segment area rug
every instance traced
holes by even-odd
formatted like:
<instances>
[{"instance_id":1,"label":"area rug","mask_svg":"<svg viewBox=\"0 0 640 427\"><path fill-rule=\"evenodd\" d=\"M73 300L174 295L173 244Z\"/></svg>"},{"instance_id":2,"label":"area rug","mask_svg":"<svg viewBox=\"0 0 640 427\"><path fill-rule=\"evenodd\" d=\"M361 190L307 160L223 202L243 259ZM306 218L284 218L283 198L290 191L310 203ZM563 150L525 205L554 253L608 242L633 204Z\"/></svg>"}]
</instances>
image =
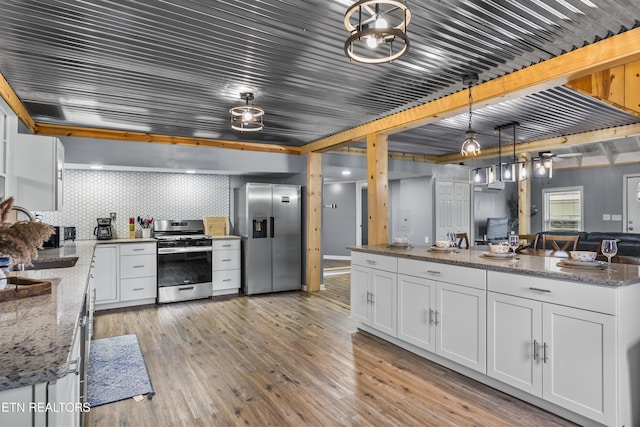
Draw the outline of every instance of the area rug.
<instances>
[{"instance_id":1,"label":"area rug","mask_svg":"<svg viewBox=\"0 0 640 427\"><path fill-rule=\"evenodd\" d=\"M139 344L136 334L119 336L94 340L91 342L88 375L88 401L90 408L122 400L136 396L146 394L149 399L155 394Z\"/></svg>"}]
</instances>

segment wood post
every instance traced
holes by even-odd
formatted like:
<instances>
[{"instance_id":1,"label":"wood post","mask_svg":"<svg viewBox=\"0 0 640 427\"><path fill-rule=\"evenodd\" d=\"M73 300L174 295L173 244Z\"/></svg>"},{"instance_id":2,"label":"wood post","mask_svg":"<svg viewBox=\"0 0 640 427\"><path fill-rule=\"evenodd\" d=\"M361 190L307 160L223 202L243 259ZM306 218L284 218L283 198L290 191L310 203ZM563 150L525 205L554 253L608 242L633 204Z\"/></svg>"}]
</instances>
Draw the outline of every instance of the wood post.
<instances>
[{"instance_id":1,"label":"wood post","mask_svg":"<svg viewBox=\"0 0 640 427\"><path fill-rule=\"evenodd\" d=\"M531 181L533 172L531 167L527 167L528 178L522 181L518 181L518 234L530 234L531 224L530 216L531 208ZM518 160L520 162L526 162L529 166L529 155L526 153L520 153ZM520 171L517 171L518 177Z\"/></svg>"},{"instance_id":2,"label":"wood post","mask_svg":"<svg viewBox=\"0 0 640 427\"><path fill-rule=\"evenodd\" d=\"M389 217L388 208L388 143L386 135L369 134L367 137L367 164L368 186L368 245L388 244L388 221Z\"/></svg>"},{"instance_id":3,"label":"wood post","mask_svg":"<svg viewBox=\"0 0 640 427\"><path fill-rule=\"evenodd\" d=\"M322 189L323 185L322 172L322 153L307 153L307 188L306 193L307 203L306 226L307 233L306 262L306 292L315 292L320 290L321 279L322 275L321 264L321 237L322 205Z\"/></svg>"}]
</instances>

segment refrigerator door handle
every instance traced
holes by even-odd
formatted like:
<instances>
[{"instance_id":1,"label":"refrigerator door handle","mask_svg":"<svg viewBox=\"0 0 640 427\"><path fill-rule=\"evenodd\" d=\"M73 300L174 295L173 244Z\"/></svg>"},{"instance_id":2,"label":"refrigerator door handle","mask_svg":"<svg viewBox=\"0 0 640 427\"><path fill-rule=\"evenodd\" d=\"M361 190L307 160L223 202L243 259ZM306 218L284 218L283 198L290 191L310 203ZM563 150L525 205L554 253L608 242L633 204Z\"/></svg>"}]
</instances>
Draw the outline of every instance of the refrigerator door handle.
<instances>
[{"instance_id":1,"label":"refrigerator door handle","mask_svg":"<svg viewBox=\"0 0 640 427\"><path fill-rule=\"evenodd\" d=\"M275 219L272 215L272 217L270 217L270 237L273 238L275 237Z\"/></svg>"}]
</instances>

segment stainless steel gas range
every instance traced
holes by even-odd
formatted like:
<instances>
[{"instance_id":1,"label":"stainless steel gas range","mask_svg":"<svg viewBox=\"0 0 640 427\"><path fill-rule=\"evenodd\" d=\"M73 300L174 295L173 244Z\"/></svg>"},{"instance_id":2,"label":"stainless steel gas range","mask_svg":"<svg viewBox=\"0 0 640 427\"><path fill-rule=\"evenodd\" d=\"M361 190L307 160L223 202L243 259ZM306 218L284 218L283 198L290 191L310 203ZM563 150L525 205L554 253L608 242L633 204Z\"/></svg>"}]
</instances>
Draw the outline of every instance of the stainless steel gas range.
<instances>
[{"instance_id":1,"label":"stainless steel gas range","mask_svg":"<svg viewBox=\"0 0 640 427\"><path fill-rule=\"evenodd\" d=\"M211 297L212 293L212 239L204 234L204 225L202 220L160 220L153 223L154 236L158 241L157 269L158 285L158 303L165 303Z\"/></svg>"}]
</instances>

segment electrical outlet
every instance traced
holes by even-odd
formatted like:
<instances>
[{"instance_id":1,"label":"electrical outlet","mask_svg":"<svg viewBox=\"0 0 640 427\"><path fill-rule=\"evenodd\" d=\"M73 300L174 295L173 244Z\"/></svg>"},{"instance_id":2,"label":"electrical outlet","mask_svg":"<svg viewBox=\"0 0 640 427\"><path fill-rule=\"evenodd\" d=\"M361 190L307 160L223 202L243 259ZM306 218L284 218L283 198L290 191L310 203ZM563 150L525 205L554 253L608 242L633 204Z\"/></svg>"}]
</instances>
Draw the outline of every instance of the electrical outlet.
<instances>
[{"instance_id":1,"label":"electrical outlet","mask_svg":"<svg viewBox=\"0 0 640 427\"><path fill-rule=\"evenodd\" d=\"M618 214L613 214L611 218L613 222L614 221L622 221L622 215Z\"/></svg>"},{"instance_id":2,"label":"electrical outlet","mask_svg":"<svg viewBox=\"0 0 640 427\"><path fill-rule=\"evenodd\" d=\"M110 217L113 222L117 221L116 220L116 214L117 213L114 212L110 213Z\"/></svg>"},{"instance_id":3,"label":"electrical outlet","mask_svg":"<svg viewBox=\"0 0 640 427\"><path fill-rule=\"evenodd\" d=\"M603 214L602 220L605 221L610 221L611 219L611 215L609 214Z\"/></svg>"},{"instance_id":4,"label":"electrical outlet","mask_svg":"<svg viewBox=\"0 0 640 427\"><path fill-rule=\"evenodd\" d=\"M425 236L425 244L428 244L429 242L429 236Z\"/></svg>"}]
</instances>

